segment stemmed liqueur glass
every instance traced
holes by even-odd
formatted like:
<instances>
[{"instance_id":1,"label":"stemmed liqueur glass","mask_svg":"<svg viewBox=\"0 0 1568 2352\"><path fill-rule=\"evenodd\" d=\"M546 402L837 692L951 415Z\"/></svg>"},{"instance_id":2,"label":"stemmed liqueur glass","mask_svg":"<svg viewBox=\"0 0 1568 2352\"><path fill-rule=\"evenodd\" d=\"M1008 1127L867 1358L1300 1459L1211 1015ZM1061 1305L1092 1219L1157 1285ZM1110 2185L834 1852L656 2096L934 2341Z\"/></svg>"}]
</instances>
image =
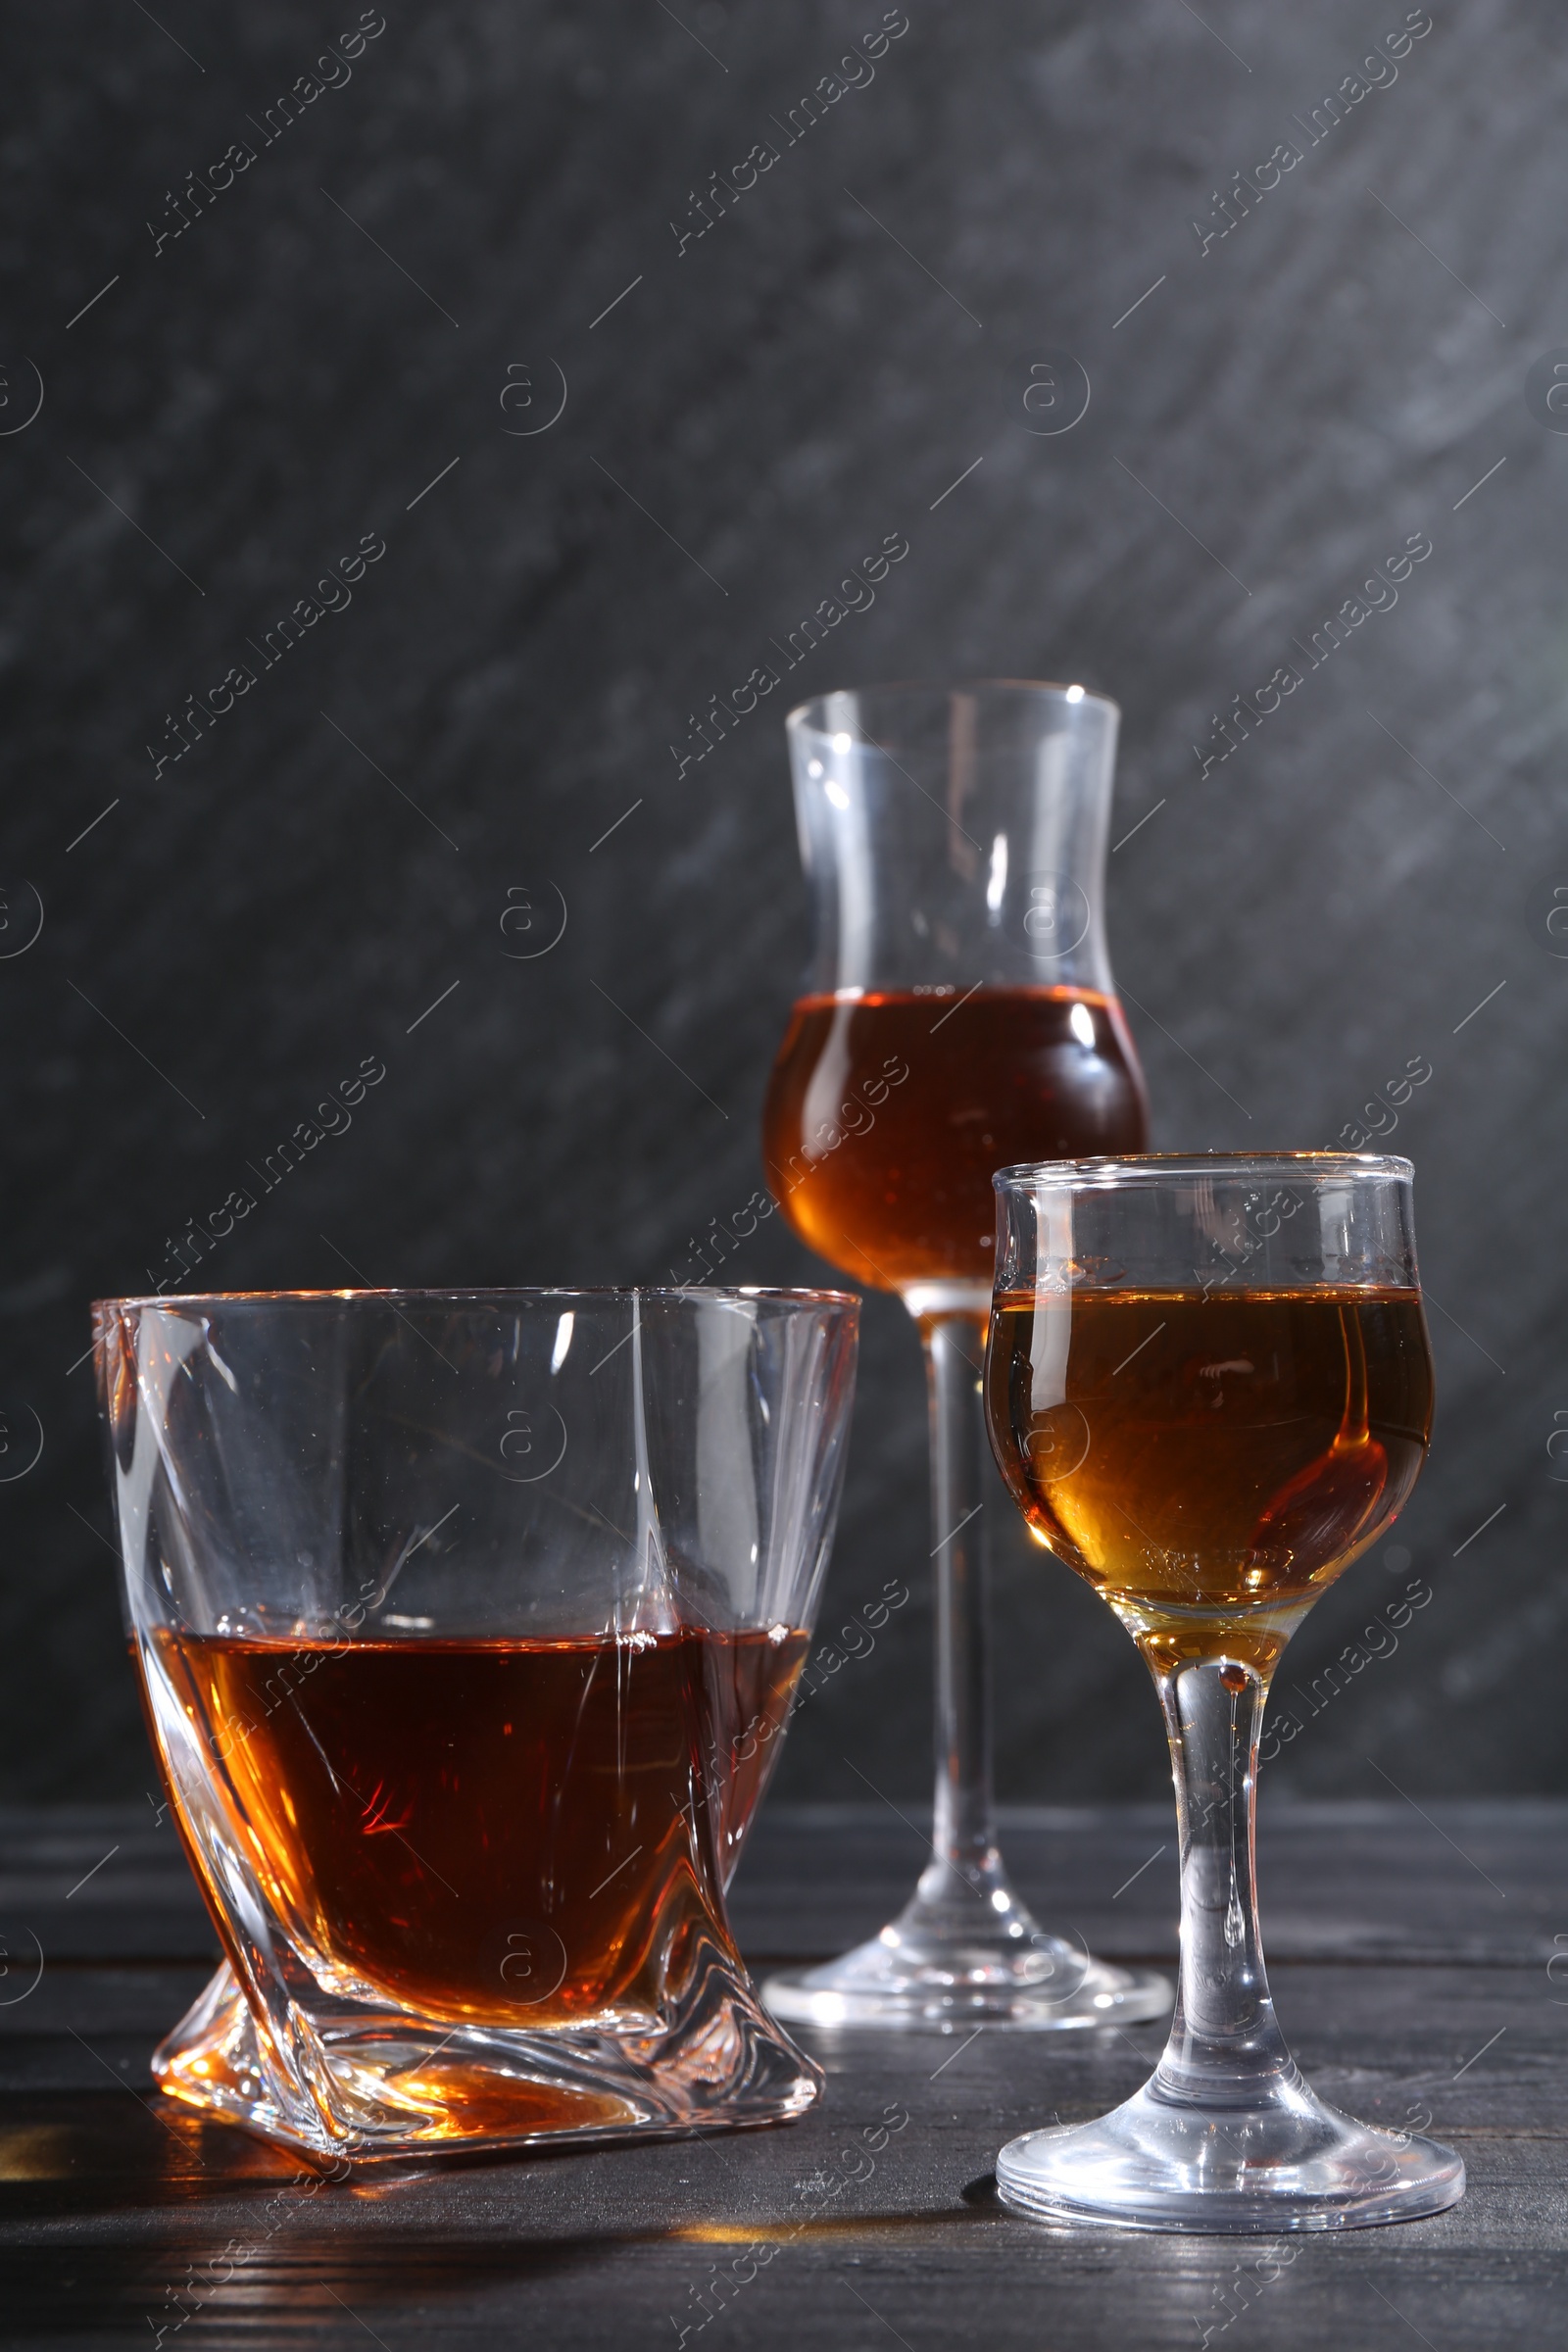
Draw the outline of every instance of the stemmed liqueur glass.
<instances>
[{"instance_id":1,"label":"stemmed liqueur glass","mask_svg":"<svg viewBox=\"0 0 1568 2352\"><path fill-rule=\"evenodd\" d=\"M834 693L794 710L787 721L802 856L813 906L814 957L771 1076L762 1138L770 1183L790 1224L815 1250L864 1283L899 1293L917 1323L927 1359L936 1599L936 1794L931 1860L903 1913L866 1944L826 1965L770 1978L763 1994L779 2017L821 2025L1082 2027L1164 2014L1170 1990L1162 1979L1094 1963L1082 1947L1041 1931L1010 1886L998 1848L993 1808L982 1508L985 1448L980 1375L994 1253L993 1169L1011 1158L1142 1148L1147 1110L1134 1048L1113 991L1101 909L1118 710L1078 686L980 682Z\"/></svg>"},{"instance_id":2,"label":"stemmed liqueur glass","mask_svg":"<svg viewBox=\"0 0 1568 2352\"><path fill-rule=\"evenodd\" d=\"M1004 1477L1037 1538L1102 1593L1133 1636L1156 1682L1172 1751L1181 1854L1181 1968L1170 2039L1154 2076L1129 2101L1099 2121L1031 2132L1003 2149L996 2172L1004 2202L1038 2217L1084 2216L1149 2229L1260 2232L1363 2226L1436 2213L1463 2195L1463 2162L1440 2144L1356 2124L1318 2101L1297 2070L1274 2019L1258 1934L1254 1878L1254 1773L1268 1683L1289 1638L1325 1588L1387 1530L1411 1491L1429 1443L1434 1382L1415 1261L1409 1162L1396 1157L1324 1152L1248 1156L1107 1158L1004 1169L996 1178L1001 1216L987 1376L989 1428Z\"/></svg>"}]
</instances>

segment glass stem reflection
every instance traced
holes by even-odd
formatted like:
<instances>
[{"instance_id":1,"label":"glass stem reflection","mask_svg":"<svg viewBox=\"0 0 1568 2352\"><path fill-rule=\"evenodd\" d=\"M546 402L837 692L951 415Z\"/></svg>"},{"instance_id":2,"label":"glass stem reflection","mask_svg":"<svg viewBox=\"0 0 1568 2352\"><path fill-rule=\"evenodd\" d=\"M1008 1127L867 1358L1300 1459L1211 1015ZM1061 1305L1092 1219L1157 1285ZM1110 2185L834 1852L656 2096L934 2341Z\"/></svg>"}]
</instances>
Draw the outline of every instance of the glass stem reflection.
<instances>
[{"instance_id":1,"label":"glass stem reflection","mask_svg":"<svg viewBox=\"0 0 1568 2352\"><path fill-rule=\"evenodd\" d=\"M994 1928L1003 1907L992 1903L993 1892L1006 1889L993 1816L988 1614L982 1527L983 1468L988 1448L983 1414L982 1379L986 1327L984 1314L957 1312L919 1317L928 1380L935 1583L936 1725L937 1763L932 1857L919 1882L914 1907L971 1914L983 1906Z\"/></svg>"},{"instance_id":2,"label":"glass stem reflection","mask_svg":"<svg viewBox=\"0 0 1568 2352\"><path fill-rule=\"evenodd\" d=\"M1266 2099L1297 2073L1275 2019L1266 1978L1256 1912L1254 1861L1255 1770L1268 1680L1251 1668L1219 1657L1154 1670L1171 1746L1180 1840L1181 1907L1179 1989L1168 2042L1154 2084L1177 2101L1249 2107Z\"/></svg>"}]
</instances>

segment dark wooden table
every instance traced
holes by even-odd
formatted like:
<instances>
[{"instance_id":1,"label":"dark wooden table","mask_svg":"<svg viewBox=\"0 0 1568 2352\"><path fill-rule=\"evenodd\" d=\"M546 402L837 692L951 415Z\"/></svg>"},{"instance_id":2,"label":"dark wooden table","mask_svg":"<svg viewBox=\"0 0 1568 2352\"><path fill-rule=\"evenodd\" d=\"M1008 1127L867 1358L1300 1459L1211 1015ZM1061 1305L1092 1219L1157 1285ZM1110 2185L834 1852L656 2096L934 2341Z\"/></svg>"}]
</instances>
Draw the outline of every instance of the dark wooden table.
<instances>
[{"instance_id":1,"label":"dark wooden table","mask_svg":"<svg viewBox=\"0 0 1568 2352\"><path fill-rule=\"evenodd\" d=\"M1099 2112L1135 2088L1158 2049L1154 2032L1077 2038L816 2035L830 2095L803 2124L765 2132L457 2168L312 2192L293 2165L241 2133L188 2120L150 2088L148 2053L204 1981L213 1939L168 1825L143 1810L0 1814L0 2342L13 2346L882 2346L1191 2347L1550 2346L1568 2335L1568 1802L1410 1802L1265 1809L1260 1877L1274 1994L1298 2059L1327 2097L1371 2121L1429 2128L1464 2153L1471 2186L1458 2209L1430 2221L1327 2238L1208 2241L1030 2226L1000 2211L988 2180L998 2146L1027 2124ZM827 1953L876 1927L907 1889L922 1844L888 1809L764 1813L735 1893L735 1925L752 1961ZM1171 1961L1175 1911L1171 1818L1162 1806L1013 1813L1006 1842L1019 1883L1051 1925L1070 1924L1106 1956Z\"/></svg>"}]
</instances>

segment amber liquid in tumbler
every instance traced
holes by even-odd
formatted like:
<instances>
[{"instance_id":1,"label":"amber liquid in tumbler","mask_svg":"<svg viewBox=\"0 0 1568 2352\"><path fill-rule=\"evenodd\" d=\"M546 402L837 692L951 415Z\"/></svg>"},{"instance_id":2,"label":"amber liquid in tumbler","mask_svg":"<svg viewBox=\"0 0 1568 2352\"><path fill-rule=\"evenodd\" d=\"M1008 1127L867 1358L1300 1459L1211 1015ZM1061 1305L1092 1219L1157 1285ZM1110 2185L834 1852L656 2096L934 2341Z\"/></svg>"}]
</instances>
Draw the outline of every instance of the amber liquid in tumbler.
<instances>
[{"instance_id":1,"label":"amber liquid in tumbler","mask_svg":"<svg viewBox=\"0 0 1568 2352\"><path fill-rule=\"evenodd\" d=\"M809 1641L804 1632L683 1632L556 1641L335 1641L298 1643L158 1632L156 1660L219 1771L236 1838L273 1907L351 1993L387 1996L432 2017L532 2029L658 2008L658 1989L706 1937L723 1939L722 1886L761 1788Z\"/></svg>"},{"instance_id":2,"label":"amber liquid in tumbler","mask_svg":"<svg viewBox=\"0 0 1568 2352\"><path fill-rule=\"evenodd\" d=\"M1115 1605L1156 1662L1226 1651L1262 1668L1273 1664L1301 1606L1392 1522L1413 1486L1429 1441L1433 1398L1431 1362L1419 1293L1344 1287L1296 1291L1096 1292L998 1299L988 1370L990 1426L1004 1479L1038 1538Z\"/></svg>"},{"instance_id":3,"label":"amber liquid in tumbler","mask_svg":"<svg viewBox=\"0 0 1568 2352\"><path fill-rule=\"evenodd\" d=\"M1060 988L983 988L965 997L957 989L808 997L797 1004L772 1073L763 1118L764 1160L772 1190L795 1232L822 1256L872 1287L895 1289L929 1280L991 1283L996 1224L992 1173L1008 1163L1144 1150L1148 1111L1135 1050L1118 1003L1097 992Z\"/></svg>"}]
</instances>

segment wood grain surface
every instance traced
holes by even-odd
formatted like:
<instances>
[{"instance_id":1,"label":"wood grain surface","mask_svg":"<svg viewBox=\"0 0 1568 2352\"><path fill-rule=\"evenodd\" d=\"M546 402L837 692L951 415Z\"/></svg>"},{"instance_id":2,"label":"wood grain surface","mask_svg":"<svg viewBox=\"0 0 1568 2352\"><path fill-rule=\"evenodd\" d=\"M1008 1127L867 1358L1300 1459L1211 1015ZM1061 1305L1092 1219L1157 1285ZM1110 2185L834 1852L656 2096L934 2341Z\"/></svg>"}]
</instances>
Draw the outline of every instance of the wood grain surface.
<instances>
[{"instance_id":1,"label":"wood grain surface","mask_svg":"<svg viewBox=\"0 0 1568 2352\"><path fill-rule=\"evenodd\" d=\"M1208 2342L1304 2352L1394 2351L1413 2332L1439 2352L1556 2342L1568 2284L1568 1803L1403 1803L1273 1809L1259 1869L1275 1999L1299 2063L1330 2101L1394 2129L1428 2129L1463 2152L1471 2183L1461 2206L1434 2220L1321 2241L1185 2240L1024 2224L997 2207L989 2175L1003 2140L1035 2122L1092 2116L1136 2088L1159 2051L1150 2029L1055 2045L1042 2037L812 2034L830 2081L826 2102L800 2125L755 2133L446 2169L313 2191L292 2165L242 2133L181 2118L149 2086L149 2050L204 1981L212 1938L171 1834L108 1810L0 1820L7 1985L27 1984L36 1935L45 1960L34 1989L0 2010L0 2340L22 2352L103 2352L152 2342L160 2327L225 2351L269 2345L445 2352L500 2344L781 2348L819 2341L869 2352L893 2334L915 2352L965 2344L1140 2352ZM921 1854L919 1819L817 1807L765 1810L736 1886L735 1923L754 1964L832 1950L884 1916ZM1023 1888L1049 1925L1077 1927L1101 1951L1174 1961L1168 1817L1132 1806L1012 1814L1008 1843Z\"/></svg>"}]
</instances>

